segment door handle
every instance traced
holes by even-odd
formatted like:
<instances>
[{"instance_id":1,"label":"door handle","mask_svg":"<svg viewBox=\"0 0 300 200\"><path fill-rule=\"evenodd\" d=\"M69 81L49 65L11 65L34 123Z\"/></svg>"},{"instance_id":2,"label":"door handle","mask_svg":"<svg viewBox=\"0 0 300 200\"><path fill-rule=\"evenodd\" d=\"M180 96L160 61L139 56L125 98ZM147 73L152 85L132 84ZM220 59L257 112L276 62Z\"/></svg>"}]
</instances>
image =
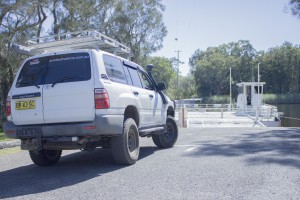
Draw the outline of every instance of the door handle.
<instances>
[{"instance_id":1,"label":"door handle","mask_svg":"<svg viewBox=\"0 0 300 200\"><path fill-rule=\"evenodd\" d=\"M136 91L132 92L134 93L134 95L138 96L140 94Z\"/></svg>"},{"instance_id":2,"label":"door handle","mask_svg":"<svg viewBox=\"0 0 300 200\"><path fill-rule=\"evenodd\" d=\"M152 100L153 96L153 95L149 95L149 96Z\"/></svg>"}]
</instances>

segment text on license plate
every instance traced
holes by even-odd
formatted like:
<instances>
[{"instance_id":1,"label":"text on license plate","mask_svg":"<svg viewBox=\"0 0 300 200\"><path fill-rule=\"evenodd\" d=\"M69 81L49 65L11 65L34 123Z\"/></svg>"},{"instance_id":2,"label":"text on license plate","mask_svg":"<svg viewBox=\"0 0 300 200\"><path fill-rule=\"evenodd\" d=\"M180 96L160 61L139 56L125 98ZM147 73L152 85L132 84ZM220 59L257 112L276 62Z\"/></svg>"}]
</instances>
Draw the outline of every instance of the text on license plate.
<instances>
[{"instance_id":1,"label":"text on license plate","mask_svg":"<svg viewBox=\"0 0 300 200\"><path fill-rule=\"evenodd\" d=\"M22 110L31 109L35 109L35 100L29 100L25 101L17 101L16 104L16 110Z\"/></svg>"}]
</instances>

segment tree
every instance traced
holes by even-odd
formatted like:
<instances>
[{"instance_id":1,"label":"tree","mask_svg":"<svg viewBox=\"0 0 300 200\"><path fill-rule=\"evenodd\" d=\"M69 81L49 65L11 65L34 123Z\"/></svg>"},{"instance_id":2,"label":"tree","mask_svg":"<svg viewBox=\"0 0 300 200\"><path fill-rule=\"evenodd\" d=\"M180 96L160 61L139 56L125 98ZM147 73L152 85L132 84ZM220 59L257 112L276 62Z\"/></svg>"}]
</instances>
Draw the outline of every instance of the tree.
<instances>
[{"instance_id":1,"label":"tree","mask_svg":"<svg viewBox=\"0 0 300 200\"><path fill-rule=\"evenodd\" d=\"M30 29L37 26L38 24L37 10L38 10L38 1L17 0L19 1L1 1L0 12L0 50L0 78L1 90L0 94L3 96L0 96L1 100L1 106L5 105L6 96L12 83L14 74L22 58L21 56L16 54L12 49L12 40L15 36L19 36L19 39L24 37L24 35L31 35Z\"/></svg>"},{"instance_id":2,"label":"tree","mask_svg":"<svg viewBox=\"0 0 300 200\"><path fill-rule=\"evenodd\" d=\"M8 89L12 82L14 74L20 62L24 58L13 51L11 42L13 38L20 43L33 36L40 37L46 32L50 34L57 34L88 29L95 29L125 44L131 48L135 61L140 63L151 53L161 48L163 39L166 35L167 31L162 19L164 8L160 0L79 0L75 3L71 0L20 0L16 1L1 1L0 6L0 63L1 61L0 72L1 93L4 97L8 93ZM6 99L0 96L3 105Z\"/></svg>"},{"instance_id":3,"label":"tree","mask_svg":"<svg viewBox=\"0 0 300 200\"><path fill-rule=\"evenodd\" d=\"M293 13L291 14L297 17L300 18L300 0L290 0L289 6L289 10Z\"/></svg>"},{"instance_id":4,"label":"tree","mask_svg":"<svg viewBox=\"0 0 300 200\"><path fill-rule=\"evenodd\" d=\"M232 69L232 75L233 79L240 82L245 81L251 81L251 74L254 64L254 60L257 54L256 50L252 46L249 41L241 40L237 42L232 42L228 44L224 44L217 47L209 47L206 51L198 50L194 53L190 59L189 63L191 67L191 71L195 79L198 90L198 96L203 96L222 95L229 94L229 76L230 66Z\"/></svg>"},{"instance_id":5,"label":"tree","mask_svg":"<svg viewBox=\"0 0 300 200\"><path fill-rule=\"evenodd\" d=\"M261 79L267 82L267 92L271 93L280 94L292 93L296 93L300 92L299 83L300 85L300 50L299 46L295 46L290 43L286 42L279 47L270 48L268 51L261 54L258 59L260 60L262 66L261 71L262 78Z\"/></svg>"},{"instance_id":6,"label":"tree","mask_svg":"<svg viewBox=\"0 0 300 200\"><path fill-rule=\"evenodd\" d=\"M175 79L176 73L173 67L172 66L172 61L169 59L162 57L149 57L143 61L143 66L145 66L148 64L152 64L154 67L152 71L153 76L157 82L163 82L165 83L167 87L166 92L169 97L174 98L175 96L174 89L176 85L173 84L173 80Z\"/></svg>"},{"instance_id":7,"label":"tree","mask_svg":"<svg viewBox=\"0 0 300 200\"><path fill-rule=\"evenodd\" d=\"M160 0L116 0L114 6L114 11L111 17L106 24L107 32L110 36L111 35L120 42L124 43L130 47L132 51L134 58L137 63L141 63L143 59L151 53L159 50L162 46L162 42L167 33L167 31L162 19L164 8Z\"/></svg>"},{"instance_id":8,"label":"tree","mask_svg":"<svg viewBox=\"0 0 300 200\"><path fill-rule=\"evenodd\" d=\"M196 84L194 78L190 73L189 75L185 76L180 76L179 79L179 88L178 95L179 93L178 99L183 99L196 98L197 96L197 89Z\"/></svg>"}]
</instances>

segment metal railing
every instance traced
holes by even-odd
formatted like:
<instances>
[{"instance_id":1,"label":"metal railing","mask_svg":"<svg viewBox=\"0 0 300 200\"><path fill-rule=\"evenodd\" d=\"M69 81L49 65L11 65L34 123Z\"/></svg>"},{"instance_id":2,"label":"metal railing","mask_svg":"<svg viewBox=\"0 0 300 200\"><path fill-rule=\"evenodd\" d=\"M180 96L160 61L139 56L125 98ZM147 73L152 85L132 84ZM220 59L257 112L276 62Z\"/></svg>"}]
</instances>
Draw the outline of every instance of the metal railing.
<instances>
[{"instance_id":1,"label":"metal railing","mask_svg":"<svg viewBox=\"0 0 300 200\"><path fill-rule=\"evenodd\" d=\"M257 122L262 121L275 121L280 120L280 116L284 114L279 112L278 111L276 106L268 105L266 104L260 107L248 106L245 110L245 108L241 109L236 107L236 104L185 104L181 104L176 106L176 111L178 114L178 123L182 125L184 127L188 120L189 116L188 112L219 112L222 119L224 117L224 113L227 112L235 112L241 114L246 115L251 118L255 121Z\"/></svg>"},{"instance_id":2,"label":"metal railing","mask_svg":"<svg viewBox=\"0 0 300 200\"><path fill-rule=\"evenodd\" d=\"M179 109L181 108L185 108L189 111L209 112L218 112L222 110L225 112L226 111L235 111L236 109L236 105L232 104L231 105L229 104L180 104L175 107Z\"/></svg>"}]
</instances>

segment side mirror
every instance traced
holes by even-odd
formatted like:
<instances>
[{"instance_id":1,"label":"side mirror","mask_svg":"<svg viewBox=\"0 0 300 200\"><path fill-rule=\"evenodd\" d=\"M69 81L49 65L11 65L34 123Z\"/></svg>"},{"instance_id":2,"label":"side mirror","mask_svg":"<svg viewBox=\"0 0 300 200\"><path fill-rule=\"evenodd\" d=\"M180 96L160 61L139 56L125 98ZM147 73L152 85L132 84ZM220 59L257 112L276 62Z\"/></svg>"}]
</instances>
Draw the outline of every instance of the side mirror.
<instances>
[{"instance_id":1,"label":"side mirror","mask_svg":"<svg viewBox=\"0 0 300 200\"><path fill-rule=\"evenodd\" d=\"M166 86L164 82L159 83L157 84L159 92L160 91L167 89L166 88Z\"/></svg>"}]
</instances>

